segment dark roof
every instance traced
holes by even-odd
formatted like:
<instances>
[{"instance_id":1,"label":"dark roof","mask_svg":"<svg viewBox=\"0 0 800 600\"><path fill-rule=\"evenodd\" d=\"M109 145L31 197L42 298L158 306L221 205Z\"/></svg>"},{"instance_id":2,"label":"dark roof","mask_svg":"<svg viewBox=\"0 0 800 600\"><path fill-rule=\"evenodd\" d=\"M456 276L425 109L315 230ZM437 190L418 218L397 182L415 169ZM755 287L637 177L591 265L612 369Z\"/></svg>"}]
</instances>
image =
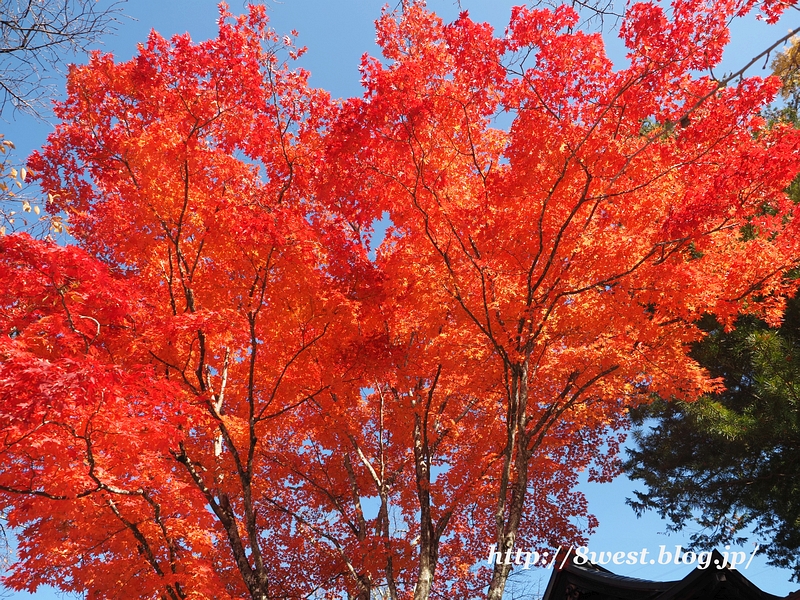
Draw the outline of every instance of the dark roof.
<instances>
[{"instance_id":1,"label":"dark roof","mask_svg":"<svg viewBox=\"0 0 800 600\"><path fill-rule=\"evenodd\" d=\"M600 566L591 563L577 564L571 559L563 568L554 570L547 587L543 600L781 600L777 597L761 590L744 577L740 571L724 568L696 568L680 581L657 582L617 575ZM725 564L721 554L715 550L710 564Z\"/></svg>"}]
</instances>

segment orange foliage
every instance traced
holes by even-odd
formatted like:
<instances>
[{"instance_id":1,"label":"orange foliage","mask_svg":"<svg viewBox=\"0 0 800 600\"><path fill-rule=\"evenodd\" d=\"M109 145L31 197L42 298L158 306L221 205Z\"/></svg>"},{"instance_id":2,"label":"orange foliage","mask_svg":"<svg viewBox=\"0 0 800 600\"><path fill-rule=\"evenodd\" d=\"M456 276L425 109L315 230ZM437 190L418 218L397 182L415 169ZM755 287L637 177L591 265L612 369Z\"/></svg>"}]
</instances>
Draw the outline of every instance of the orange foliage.
<instances>
[{"instance_id":1,"label":"orange foliage","mask_svg":"<svg viewBox=\"0 0 800 600\"><path fill-rule=\"evenodd\" d=\"M219 38L194 45L186 36L167 41L154 34L126 64L100 54L70 72L67 100L56 109L61 124L30 162L55 211L65 213L77 246L59 247L18 235L0 239L0 505L21 533L20 557L6 583L30 590L45 582L101 598L360 598L378 589L395 598L502 596L510 565L486 566L487 547L545 549L583 539L587 504L575 487L580 470L611 478L627 411L653 393L691 398L718 385L686 355L700 316L712 312L730 326L742 310L779 319L800 243L796 210L782 191L799 170L799 133L787 127L765 128L759 112L778 90L778 80L751 78L723 89L699 72L717 63L728 37L726 21L754 3L675 1L671 16L652 3L633 4L621 29L631 66L614 71L599 36L577 31L574 11L514 9L504 37L465 15L448 25L414 2L376 24L386 61L363 60L365 97L335 103L286 62L303 52L268 29L263 6L238 19L222 11ZM374 261L369 259L374 223L386 214L392 223Z\"/></svg>"}]
</instances>

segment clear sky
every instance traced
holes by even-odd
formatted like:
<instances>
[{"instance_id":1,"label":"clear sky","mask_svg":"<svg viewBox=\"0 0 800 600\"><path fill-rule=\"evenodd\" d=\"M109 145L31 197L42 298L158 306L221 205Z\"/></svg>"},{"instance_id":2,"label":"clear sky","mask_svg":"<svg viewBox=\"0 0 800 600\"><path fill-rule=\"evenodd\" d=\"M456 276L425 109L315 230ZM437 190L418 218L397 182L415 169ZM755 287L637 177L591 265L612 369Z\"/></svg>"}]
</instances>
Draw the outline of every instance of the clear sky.
<instances>
[{"instance_id":1,"label":"clear sky","mask_svg":"<svg viewBox=\"0 0 800 600\"><path fill-rule=\"evenodd\" d=\"M274 28L280 33L299 30L298 42L310 49L300 64L311 72L311 85L329 90L334 97L361 95L358 66L363 53L377 55L373 21L381 14L382 0L272 0L267 2ZM653 514L638 520L624 500L633 495L634 484L622 477L610 484L583 484L582 489L588 497L590 511L600 519L600 528L590 539L590 551L637 552L645 549L657 558L662 544L666 551L674 552L676 544L687 544L689 535L664 536L665 525ZM154 29L166 37L187 32L197 41L215 36L218 12L215 0L132 0L121 6L126 16L120 18L116 33L105 38L104 50L111 52L121 61L135 55L137 43L145 40L150 30ZM800 25L800 13L790 11L783 20L771 28L752 19L735 25L721 71L735 71L789 30ZM494 0L461 0L460 4L452 0L428 0L428 6L446 20L454 19L460 10L469 10L472 19L487 21L501 32L509 18L511 6L522 1ZM7 111L2 116L0 132L15 142L21 156L40 146L53 125ZM789 572L768 567L763 558L757 556L743 574L765 591L782 596L800 588L800 584L789 584ZM682 579L693 568L682 565L612 565L606 567L617 573L647 579L666 580ZM532 568L522 575L530 585L529 591L536 592L539 578L542 593L551 571ZM0 592L0 598L36 598L41 600L65 597L50 589L40 588L36 594ZM620 45L611 31L606 36L610 57L618 64L625 59ZM230 0L230 10L235 13L246 10L243 0ZM748 74L763 74L769 63L762 60ZM753 543L730 549L750 553Z\"/></svg>"}]
</instances>

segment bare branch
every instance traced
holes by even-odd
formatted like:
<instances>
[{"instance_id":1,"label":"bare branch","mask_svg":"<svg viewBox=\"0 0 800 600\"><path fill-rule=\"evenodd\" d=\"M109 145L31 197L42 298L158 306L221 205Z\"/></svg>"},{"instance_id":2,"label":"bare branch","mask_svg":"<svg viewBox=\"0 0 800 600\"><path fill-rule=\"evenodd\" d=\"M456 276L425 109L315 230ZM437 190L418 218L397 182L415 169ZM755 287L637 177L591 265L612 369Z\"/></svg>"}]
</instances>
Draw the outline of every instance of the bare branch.
<instances>
[{"instance_id":1,"label":"bare branch","mask_svg":"<svg viewBox=\"0 0 800 600\"><path fill-rule=\"evenodd\" d=\"M102 3L95 0L0 0L0 113L9 103L13 108L38 117L48 110L46 100L52 96L51 87L45 83L49 73L58 72L63 68L65 57L85 52L104 35L114 30L123 0L110 0Z\"/></svg>"}]
</instances>

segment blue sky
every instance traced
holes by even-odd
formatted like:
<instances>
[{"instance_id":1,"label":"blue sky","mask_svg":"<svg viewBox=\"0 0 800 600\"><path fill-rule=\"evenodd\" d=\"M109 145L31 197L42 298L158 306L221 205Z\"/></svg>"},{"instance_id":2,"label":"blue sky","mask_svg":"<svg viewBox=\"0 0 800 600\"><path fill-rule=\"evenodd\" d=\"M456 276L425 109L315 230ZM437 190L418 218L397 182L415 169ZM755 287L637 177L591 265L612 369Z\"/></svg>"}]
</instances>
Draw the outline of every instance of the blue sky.
<instances>
[{"instance_id":1,"label":"blue sky","mask_svg":"<svg viewBox=\"0 0 800 600\"><path fill-rule=\"evenodd\" d=\"M358 67L362 53L378 54L374 40L374 21L380 14L382 0L350 0L346 2L326 0L271 0L268 4L273 26L281 34L295 29L300 33L298 42L310 49L300 64L311 71L311 85L329 90L335 98L361 94ZM644 548L657 556L661 545L674 552L674 545L688 543L688 535L664 535L665 524L653 514L638 520L624 500L633 495L634 484L622 477L610 484L581 484L588 498L590 511L600 519L600 527L590 540L590 549L596 551L640 551ZM166 37L188 31L193 39L200 40L215 36L218 12L215 0L131 0L122 7L127 16L121 17L116 34L106 37L103 49L112 53L120 60L129 59L136 51L136 43L144 41L152 28ZM800 25L800 17L796 11L791 11L782 21L771 27L752 19L735 25L721 71L735 71L789 30ZM5 110L0 131L16 143L20 155L24 156L42 144L53 125ZM768 567L763 558L757 556L743 574L765 591L781 596L800 588L800 584L789 584L789 572ZM500 32L507 22L513 2L502 0L460 0L461 9L469 10L473 19L489 21ZM692 569L682 565L638 565L607 565L613 572L642 578L664 580L680 579ZM429 0L428 5L446 20L455 19L460 9L454 0ZM0 598L36 598L41 600L64 597L49 589L40 588L35 594L12 593L6 597L0 590ZM538 579L542 577L541 592L550 574L546 569L532 569L523 575L535 591ZM611 58L618 63L624 59L619 42L611 34L606 36ZM230 0L230 8L233 13L244 11L243 0ZM760 61L749 74L762 74L769 63ZM731 548L750 553L752 545Z\"/></svg>"}]
</instances>

